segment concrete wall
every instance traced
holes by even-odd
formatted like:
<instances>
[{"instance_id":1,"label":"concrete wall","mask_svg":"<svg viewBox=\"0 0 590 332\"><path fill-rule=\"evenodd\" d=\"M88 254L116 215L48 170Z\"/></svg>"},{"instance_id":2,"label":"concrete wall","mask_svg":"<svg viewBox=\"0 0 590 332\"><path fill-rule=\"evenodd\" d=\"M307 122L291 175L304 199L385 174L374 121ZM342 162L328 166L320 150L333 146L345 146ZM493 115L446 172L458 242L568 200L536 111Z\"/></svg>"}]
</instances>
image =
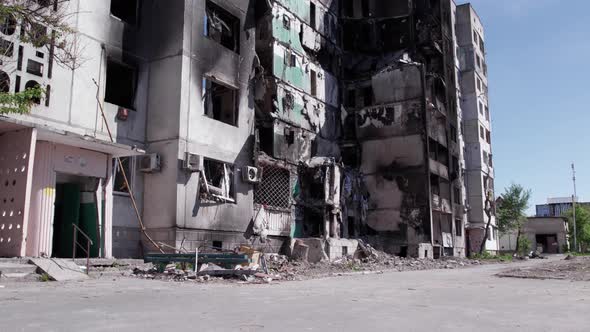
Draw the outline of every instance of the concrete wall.
<instances>
[{"instance_id":1,"label":"concrete wall","mask_svg":"<svg viewBox=\"0 0 590 332\"><path fill-rule=\"evenodd\" d=\"M528 238L531 244L530 250L533 251L537 250L537 235L555 235L557 241L559 253L563 253L565 247L569 246L567 222L562 218L558 217L530 217L524 224L522 230L522 234ZM500 250L508 252L515 251L517 247L517 231L512 231L501 235L500 240ZM547 248L542 248L543 252L547 252Z\"/></svg>"},{"instance_id":2,"label":"concrete wall","mask_svg":"<svg viewBox=\"0 0 590 332\"><path fill-rule=\"evenodd\" d=\"M205 1L190 0L168 9L169 17L174 17L176 35L180 37L168 56L153 63L150 86L150 120L148 124L148 137L149 151L157 152L162 155L163 165L161 173L145 174L145 206L143 211L146 223L157 234L169 234L166 229L205 229L243 233L249 224L252 216L252 186L241 181L240 167L252 164L252 138L254 122L250 77L253 68L255 35L254 27L251 23L254 15L252 1L213 1L240 19L240 54L235 53L207 37L204 30ZM186 152L234 165L235 203L204 201L199 198L199 173L185 172L180 166ZM201 92L203 77L210 77L221 83L239 89L238 124L233 126L205 116ZM158 240L175 243L176 231L171 236L163 235Z\"/></svg>"}]
</instances>

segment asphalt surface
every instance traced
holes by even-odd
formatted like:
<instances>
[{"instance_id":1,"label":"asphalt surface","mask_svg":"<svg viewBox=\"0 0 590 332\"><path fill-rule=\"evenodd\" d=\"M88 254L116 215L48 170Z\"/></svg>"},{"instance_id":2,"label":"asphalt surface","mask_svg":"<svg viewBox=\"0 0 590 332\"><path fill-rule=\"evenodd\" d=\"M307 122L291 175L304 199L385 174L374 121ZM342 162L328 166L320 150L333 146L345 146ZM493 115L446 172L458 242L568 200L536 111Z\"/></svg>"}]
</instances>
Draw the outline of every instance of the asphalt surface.
<instances>
[{"instance_id":1,"label":"asphalt surface","mask_svg":"<svg viewBox=\"0 0 590 332\"><path fill-rule=\"evenodd\" d=\"M575 282L559 280L539 280L500 278L493 275L509 267L505 265L486 265L467 269L406 272L394 272L377 275L350 276L262 285L223 285L183 283L130 279L104 279L79 282L11 283L0 281L0 330L5 331L286 331L573 331L588 331L590 327L590 282ZM542 264L542 260L523 264Z\"/></svg>"}]
</instances>

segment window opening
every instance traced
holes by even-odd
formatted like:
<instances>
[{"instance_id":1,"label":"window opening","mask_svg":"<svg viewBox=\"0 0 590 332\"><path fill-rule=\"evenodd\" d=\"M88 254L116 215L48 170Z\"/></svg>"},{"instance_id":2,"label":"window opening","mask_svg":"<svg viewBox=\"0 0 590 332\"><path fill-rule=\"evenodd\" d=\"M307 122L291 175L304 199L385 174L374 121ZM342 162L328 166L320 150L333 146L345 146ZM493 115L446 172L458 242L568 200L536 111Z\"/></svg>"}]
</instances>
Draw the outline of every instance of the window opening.
<instances>
[{"instance_id":1,"label":"window opening","mask_svg":"<svg viewBox=\"0 0 590 332\"><path fill-rule=\"evenodd\" d=\"M203 171L200 172L201 177L200 182L201 187L200 190L202 197L210 199L233 203L235 202L234 173L233 166L225 163L209 159L204 159L203 167Z\"/></svg>"},{"instance_id":2,"label":"window opening","mask_svg":"<svg viewBox=\"0 0 590 332\"><path fill-rule=\"evenodd\" d=\"M230 125L237 126L238 116L238 90L215 82L208 78L203 78L203 93L204 111L206 116L215 120L217 120Z\"/></svg>"},{"instance_id":3,"label":"window opening","mask_svg":"<svg viewBox=\"0 0 590 332\"><path fill-rule=\"evenodd\" d=\"M207 1L206 6L206 11L204 29L205 27L205 35L228 49L239 54L240 50L239 44L240 38L240 22L238 18L226 10L210 1Z\"/></svg>"},{"instance_id":4,"label":"window opening","mask_svg":"<svg viewBox=\"0 0 590 332\"><path fill-rule=\"evenodd\" d=\"M129 109L134 110L134 106L136 85L136 68L129 65L120 63L108 58L107 63L107 71L105 93L105 101L112 104Z\"/></svg>"},{"instance_id":5,"label":"window opening","mask_svg":"<svg viewBox=\"0 0 590 332\"><path fill-rule=\"evenodd\" d=\"M111 0L111 6L110 10L112 15L117 18L134 26L137 22L138 10L138 5L137 0Z\"/></svg>"}]
</instances>

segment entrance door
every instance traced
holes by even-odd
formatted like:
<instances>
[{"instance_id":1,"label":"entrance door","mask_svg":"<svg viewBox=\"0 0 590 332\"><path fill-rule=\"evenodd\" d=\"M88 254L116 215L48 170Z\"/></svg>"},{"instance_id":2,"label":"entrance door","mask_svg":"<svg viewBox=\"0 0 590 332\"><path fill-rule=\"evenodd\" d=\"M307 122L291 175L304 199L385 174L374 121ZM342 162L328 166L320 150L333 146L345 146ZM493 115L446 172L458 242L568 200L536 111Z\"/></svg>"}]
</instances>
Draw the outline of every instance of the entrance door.
<instances>
[{"instance_id":1,"label":"entrance door","mask_svg":"<svg viewBox=\"0 0 590 332\"><path fill-rule=\"evenodd\" d=\"M58 173L56 177L56 186L55 207L53 231L53 248L52 252L54 257L69 258L73 255L74 225L88 235L92 242L90 249L90 257L98 257L100 245L99 237L98 208L96 197L96 190L99 182L97 178L76 176ZM85 250L87 243L86 238L77 232L77 241ZM85 257L86 253L79 247L76 248L76 257Z\"/></svg>"}]
</instances>

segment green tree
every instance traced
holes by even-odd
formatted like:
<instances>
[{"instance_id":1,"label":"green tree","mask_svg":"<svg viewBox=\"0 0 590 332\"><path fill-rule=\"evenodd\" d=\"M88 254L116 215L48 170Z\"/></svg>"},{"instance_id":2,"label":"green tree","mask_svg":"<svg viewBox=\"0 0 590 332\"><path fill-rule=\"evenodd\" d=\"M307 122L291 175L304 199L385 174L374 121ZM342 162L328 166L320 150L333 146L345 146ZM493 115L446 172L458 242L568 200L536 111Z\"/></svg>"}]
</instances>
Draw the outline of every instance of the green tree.
<instances>
[{"instance_id":1,"label":"green tree","mask_svg":"<svg viewBox=\"0 0 590 332\"><path fill-rule=\"evenodd\" d=\"M4 34L10 36L9 40L0 43L0 55L4 56L1 68L3 72L0 76L0 114L15 113L21 114L28 113L33 105L39 102L45 93L45 89L41 86L32 87L20 92L9 92L9 77L11 64L9 59L14 51L14 44L10 41L18 41L22 43L28 43L38 48L46 48L57 64L74 70L79 64L78 45L74 31L67 23L69 18L76 13L67 8L68 0L57 0L53 1L41 0L0 0L0 28ZM21 27L21 33L16 33L17 27Z\"/></svg>"},{"instance_id":2,"label":"green tree","mask_svg":"<svg viewBox=\"0 0 590 332\"><path fill-rule=\"evenodd\" d=\"M587 208L580 205L576 205L576 228L577 242L578 246L582 248L582 251L587 251L590 247L590 210ZM568 210L564 216L567 218L570 238L570 243L573 247L574 232L573 221L573 209Z\"/></svg>"},{"instance_id":3,"label":"green tree","mask_svg":"<svg viewBox=\"0 0 590 332\"><path fill-rule=\"evenodd\" d=\"M529 203L531 196L531 191L518 184L513 183L509 187L505 188L505 192L501 195L501 203L497 208L497 215L498 227L501 234L504 234L516 230L518 231L517 239L517 243L520 243L521 230L522 226L526 220L526 211L529 207Z\"/></svg>"}]
</instances>

